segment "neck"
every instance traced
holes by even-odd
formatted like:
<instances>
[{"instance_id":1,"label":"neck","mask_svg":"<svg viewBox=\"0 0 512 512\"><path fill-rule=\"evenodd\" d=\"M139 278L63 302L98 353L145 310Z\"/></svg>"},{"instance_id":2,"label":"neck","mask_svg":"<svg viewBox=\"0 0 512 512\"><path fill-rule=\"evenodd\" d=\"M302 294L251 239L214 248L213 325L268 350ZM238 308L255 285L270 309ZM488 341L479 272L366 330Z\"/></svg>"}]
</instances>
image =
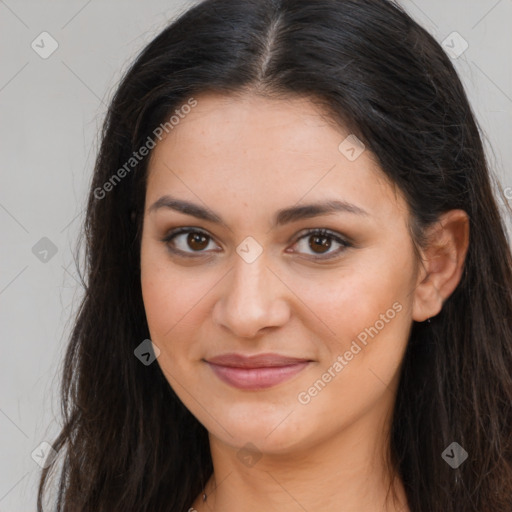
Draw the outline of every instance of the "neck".
<instances>
[{"instance_id":1,"label":"neck","mask_svg":"<svg viewBox=\"0 0 512 512\"><path fill-rule=\"evenodd\" d=\"M203 502L202 493L195 501L192 508L199 512L254 512L263 510L283 512L301 510L321 510L325 512L347 512L357 510L368 512L408 512L405 495L401 481L392 474L387 466L389 421L382 425L380 429L375 428L374 418L365 422L363 418L330 437L329 441L306 447L284 454L264 454L255 464L249 467L243 464L237 456L238 449L227 445L210 435L210 443L214 472L205 488L207 499Z\"/></svg>"}]
</instances>

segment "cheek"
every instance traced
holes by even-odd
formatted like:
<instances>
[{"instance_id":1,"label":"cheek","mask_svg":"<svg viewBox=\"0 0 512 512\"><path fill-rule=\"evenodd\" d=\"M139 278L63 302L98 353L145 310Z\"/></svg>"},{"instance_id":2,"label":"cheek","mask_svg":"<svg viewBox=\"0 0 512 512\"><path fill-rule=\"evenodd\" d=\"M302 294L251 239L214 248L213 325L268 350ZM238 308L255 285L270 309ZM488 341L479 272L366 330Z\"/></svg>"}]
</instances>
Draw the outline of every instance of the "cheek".
<instances>
[{"instance_id":1,"label":"cheek","mask_svg":"<svg viewBox=\"0 0 512 512\"><path fill-rule=\"evenodd\" d=\"M186 305L185 295L193 293L188 283L184 282L180 274L172 269L171 262L166 260L164 251L148 238L143 236L141 247L141 288L146 316L151 333L156 338L160 338L183 316Z\"/></svg>"},{"instance_id":2,"label":"cheek","mask_svg":"<svg viewBox=\"0 0 512 512\"><path fill-rule=\"evenodd\" d=\"M339 349L362 333L362 339L369 328L376 326L379 331L390 331L393 326L403 321L408 326L413 297L412 292L414 278L413 260L403 254L398 258L391 252L380 250L367 255L329 279L324 285L307 291L308 304L318 315L324 324L328 327L331 334L328 338L333 340L332 348Z\"/></svg>"},{"instance_id":3,"label":"cheek","mask_svg":"<svg viewBox=\"0 0 512 512\"><path fill-rule=\"evenodd\" d=\"M323 295L311 308L326 313L320 315L336 336L326 336L321 340L324 350L319 370L302 387L299 402L305 405L304 413L315 429L327 428L325 421L334 429L341 423L349 423L391 396L392 384L398 373L407 344L411 322L411 304L410 281L407 267L404 262L397 262L398 267L382 263L373 267L366 267L364 272L351 272ZM324 410L336 411L329 420L325 419Z\"/></svg>"},{"instance_id":4,"label":"cheek","mask_svg":"<svg viewBox=\"0 0 512 512\"><path fill-rule=\"evenodd\" d=\"M348 268L346 273L340 273L336 281L325 288L325 294L316 293L317 302L311 306L335 335L324 336L323 343L325 348L322 366L317 377L330 379L329 375L322 374L330 368L330 373L337 376L326 386L330 389L317 401L316 407L327 407L330 399L350 415L375 403L397 374L406 349L411 324L413 296L411 290L414 280L414 258L407 250L407 246L403 246L400 255L391 250L368 251L367 256ZM354 404L353 397L358 396L359 405Z\"/></svg>"},{"instance_id":5,"label":"cheek","mask_svg":"<svg viewBox=\"0 0 512 512\"><path fill-rule=\"evenodd\" d=\"M168 270L160 271L155 269L142 274L141 281L143 300L149 329L156 342L163 342L171 336L174 336L177 330L183 330L197 311L201 297L207 293L207 289L195 279L189 279L176 273L171 274Z\"/></svg>"},{"instance_id":6,"label":"cheek","mask_svg":"<svg viewBox=\"0 0 512 512\"><path fill-rule=\"evenodd\" d=\"M165 361L166 366L176 366L179 360L179 366L187 365L192 360L198 359L201 355L199 345L193 341L200 338L199 333L200 328L206 321L207 295L211 293L218 276L201 270L197 267L178 267L174 264L162 253L152 247L146 250L142 246L141 251L141 284L144 307L151 339L161 350L163 355L158 358L161 364Z\"/></svg>"},{"instance_id":7,"label":"cheek","mask_svg":"<svg viewBox=\"0 0 512 512\"><path fill-rule=\"evenodd\" d=\"M170 328L176 305L173 299L176 295L174 290L166 283L165 273L165 269L154 255L154 251L145 248L144 238L141 248L141 287L144 306L147 320L152 339L153 341L157 341L165 331Z\"/></svg>"}]
</instances>

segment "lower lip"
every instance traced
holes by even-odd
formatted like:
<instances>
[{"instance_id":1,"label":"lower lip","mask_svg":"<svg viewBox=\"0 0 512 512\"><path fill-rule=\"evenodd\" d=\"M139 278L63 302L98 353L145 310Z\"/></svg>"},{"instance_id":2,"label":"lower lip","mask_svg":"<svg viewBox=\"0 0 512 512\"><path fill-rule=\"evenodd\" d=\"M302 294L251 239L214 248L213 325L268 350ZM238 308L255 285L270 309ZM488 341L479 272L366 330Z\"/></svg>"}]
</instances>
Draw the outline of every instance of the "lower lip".
<instances>
[{"instance_id":1,"label":"lower lip","mask_svg":"<svg viewBox=\"0 0 512 512\"><path fill-rule=\"evenodd\" d=\"M276 385L289 379L304 369L310 363L306 361L299 363L285 366L275 367L247 368L239 368L216 365L217 364L208 363L219 379L228 384L239 389L252 390L265 389Z\"/></svg>"}]
</instances>

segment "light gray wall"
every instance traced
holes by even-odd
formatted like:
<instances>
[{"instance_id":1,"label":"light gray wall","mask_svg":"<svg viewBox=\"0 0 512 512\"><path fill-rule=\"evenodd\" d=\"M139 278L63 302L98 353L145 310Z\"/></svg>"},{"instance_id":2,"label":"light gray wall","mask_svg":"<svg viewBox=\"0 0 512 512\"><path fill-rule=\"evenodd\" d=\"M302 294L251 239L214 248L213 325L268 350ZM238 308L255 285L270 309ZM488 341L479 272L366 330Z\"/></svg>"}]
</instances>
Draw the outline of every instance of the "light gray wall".
<instances>
[{"instance_id":1,"label":"light gray wall","mask_svg":"<svg viewBox=\"0 0 512 512\"><path fill-rule=\"evenodd\" d=\"M17 512L35 510L36 487L40 468L32 458L41 455L40 442L53 440L59 419L58 372L71 324L71 317L80 295L72 253L77 236L97 146L99 128L109 99L121 74L135 55L168 21L191 2L163 0L145 2L132 0L44 1L0 0L0 39L2 50L2 64L0 68L0 131L1 151L0 224L1 230L0 315L1 337L0 375L0 512ZM402 5L440 41L460 50L464 41L449 35L457 31L469 46L454 62L462 77L478 119L492 145L489 154L494 169L505 187L512 187L512 83L510 50L512 46L512 0L403 0ZM58 44L57 51L43 59L54 43L41 32L48 32Z\"/></svg>"}]
</instances>

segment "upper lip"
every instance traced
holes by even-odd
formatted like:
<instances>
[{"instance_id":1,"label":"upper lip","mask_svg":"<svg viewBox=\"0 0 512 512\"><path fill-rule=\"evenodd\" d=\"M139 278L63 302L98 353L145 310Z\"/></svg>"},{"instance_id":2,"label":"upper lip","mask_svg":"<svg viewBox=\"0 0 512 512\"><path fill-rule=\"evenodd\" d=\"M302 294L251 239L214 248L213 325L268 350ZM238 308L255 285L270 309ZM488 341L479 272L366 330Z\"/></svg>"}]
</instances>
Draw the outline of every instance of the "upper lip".
<instances>
[{"instance_id":1,"label":"upper lip","mask_svg":"<svg viewBox=\"0 0 512 512\"><path fill-rule=\"evenodd\" d=\"M207 362L222 366L240 368L250 368L277 367L286 366L310 361L309 359L286 356L278 354L270 353L259 354L250 356L246 356L234 353L229 353L213 357L207 359Z\"/></svg>"}]
</instances>

